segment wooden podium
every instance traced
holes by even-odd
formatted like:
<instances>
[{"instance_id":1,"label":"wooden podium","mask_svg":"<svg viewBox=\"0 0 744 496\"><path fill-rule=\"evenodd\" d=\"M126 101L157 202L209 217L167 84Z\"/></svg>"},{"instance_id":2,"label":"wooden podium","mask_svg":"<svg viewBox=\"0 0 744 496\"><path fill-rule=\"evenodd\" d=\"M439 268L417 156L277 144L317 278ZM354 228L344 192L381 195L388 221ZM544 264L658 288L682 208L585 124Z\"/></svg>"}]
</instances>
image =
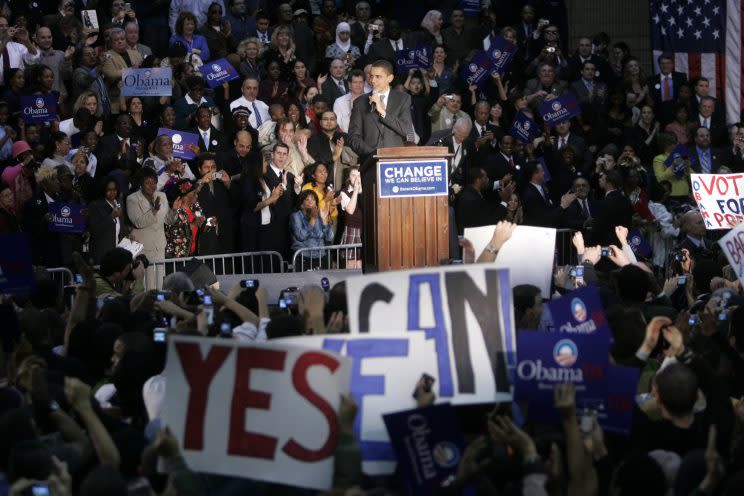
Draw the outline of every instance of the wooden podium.
<instances>
[{"instance_id":1,"label":"wooden podium","mask_svg":"<svg viewBox=\"0 0 744 496\"><path fill-rule=\"evenodd\" d=\"M377 154L365 163L362 171L364 183L363 269L365 273L435 266L450 257L448 183L451 155L445 147L411 147L378 148ZM412 175L415 168L406 163L428 161L444 162L444 191L434 193L387 196L382 195L393 195L397 188L379 184L378 175L381 166L395 166L398 173L403 171Z\"/></svg>"}]
</instances>

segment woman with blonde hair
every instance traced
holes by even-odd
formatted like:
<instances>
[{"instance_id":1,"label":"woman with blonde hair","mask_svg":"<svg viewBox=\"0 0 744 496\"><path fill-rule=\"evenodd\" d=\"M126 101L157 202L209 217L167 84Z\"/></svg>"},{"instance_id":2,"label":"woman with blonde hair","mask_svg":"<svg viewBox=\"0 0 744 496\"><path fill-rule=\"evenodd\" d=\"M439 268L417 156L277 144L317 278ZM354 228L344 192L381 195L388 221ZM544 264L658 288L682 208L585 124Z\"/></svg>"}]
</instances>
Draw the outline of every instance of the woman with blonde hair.
<instances>
[{"instance_id":1,"label":"woman with blonde hair","mask_svg":"<svg viewBox=\"0 0 744 496\"><path fill-rule=\"evenodd\" d=\"M443 24L443 16L441 12L437 10L431 10L426 13L421 22L423 37L423 41L431 46L443 43L441 32L441 28Z\"/></svg>"},{"instance_id":2,"label":"woman with blonde hair","mask_svg":"<svg viewBox=\"0 0 744 496\"><path fill-rule=\"evenodd\" d=\"M291 30L285 26L277 26L272 33L269 48L264 52L263 57L264 66L268 66L271 62L276 61L279 65L281 71L280 74L281 79L288 82L292 80L293 74L294 62L296 59L294 38Z\"/></svg>"},{"instance_id":3,"label":"woman with blonde hair","mask_svg":"<svg viewBox=\"0 0 744 496\"><path fill-rule=\"evenodd\" d=\"M236 53L240 59L240 63L238 69L240 73L243 77L253 77L260 81L263 65L258 59L261 55L260 48L260 43L257 37L251 37L243 40L237 45Z\"/></svg>"}]
</instances>

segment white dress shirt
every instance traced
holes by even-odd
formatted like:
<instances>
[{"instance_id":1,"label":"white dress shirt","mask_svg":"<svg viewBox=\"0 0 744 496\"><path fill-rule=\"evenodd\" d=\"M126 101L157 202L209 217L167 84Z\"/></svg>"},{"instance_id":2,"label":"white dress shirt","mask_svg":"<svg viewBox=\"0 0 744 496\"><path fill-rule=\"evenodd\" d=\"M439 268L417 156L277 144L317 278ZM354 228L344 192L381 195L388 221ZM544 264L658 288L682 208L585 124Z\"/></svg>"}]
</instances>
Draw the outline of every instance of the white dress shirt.
<instances>
[{"instance_id":1,"label":"white dress shirt","mask_svg":"<svg viewBox=\"0 0 744 496\"><path fill-rule=\"evenodd\" d=\"M344 133L348 132L348 128L350 121L350 117L353 103L351 91L337 98L334 103L333 110L337 117L337 123L339 127Z\"/></svg>"},{"instance_id":2,"label":"white dress shirt","mask_svg":"<svg viewBox=\"0 0 744 496\"><path fill-rule=\"evenodd\" d=\"M25 45L11 41L6 44L9 57L9 67L24 69L25 65L34 65L38 63L40 58L40 52L37 48L36 54L31 54L28 50ZM0 51L0 85L4 78L4 73L3 69L4 63L2 54Z\"/></svg>"},{"instance_id":3,"label":"white dress shirt","mask_svg":"<svg viewBox=\"0 0 744 496\"><path fill-rule=\"evenodd\" d=\"M248 101L244 96L242 96L230 103L230 111L233 111L237 107L242 106L248 109L250 113L248 120L250 125L255 129L258 129L257 123L254 110L254 102L256 108L260 114L262 123L267 122L270 118L268 105L262 101L257 99L252 102Z\"/></svg>"}]
</instances>

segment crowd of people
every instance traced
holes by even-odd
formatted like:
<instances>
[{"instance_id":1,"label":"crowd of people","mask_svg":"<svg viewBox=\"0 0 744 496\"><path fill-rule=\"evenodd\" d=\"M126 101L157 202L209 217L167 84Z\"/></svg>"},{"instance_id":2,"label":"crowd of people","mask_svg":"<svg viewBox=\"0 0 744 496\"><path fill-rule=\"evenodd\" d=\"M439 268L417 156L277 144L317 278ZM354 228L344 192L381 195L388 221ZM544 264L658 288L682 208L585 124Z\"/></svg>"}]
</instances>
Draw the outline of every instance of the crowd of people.
<instances>
[{"instance_id":1,"label":"crowd of people","mask_svg":"<svg viewBox=\"0 0 744 496\"><path fill-rule=\"evenodd\" d=\"M348 332L345 285L303 287L292 302L274 306L263 287L214 288L215 275L197 261L161 281L144 275L150 261L237 252L276 251L287 259L304 248L318 268L361 268L361 251L347 249L336 267L324 263L324 245L360 243L364 239L362 169L372 148L358 123L385 121L385 113L404 113L411 129L397 129L407 145L435 145L452 154L449 189L453 236L469 227L497 225L487 250L477 255L466 238L451 255L467 263L493 261L517 225L572 229L576 264L554 268L551 295L525 284L512 289L517 332L553 331L542 302L588 284L599 288L612 336L611 361L642 370L631 436L603 433L596 420L579 428L573 387L557 388L554 403L563 420L559 427L526 422L508 405L457 409L468 443L454 480L440 492L459 495L471 484L479 494L740 494L744 489L744 399L744 318L740 283L715 242L721 234L708 231L691 195L689 173L744 172L744 125L726 121L723 100L712 96L705 76L690 82L674 68L674 55L661 54L658 74L647 75L627 44L601 32L578 38L577 47L566 46L565 22L548 2L528 2L512 20L488 2L476 16L450 1L411 20L387 2L298 0L279 4L262 1L61 2L3 3L0 9L0 234L28 232L34 266L67 267L80 276L71 296L40 274L31 294L2 297L0 370L0 494L22 495L44 485L52 495L171 494L307 494L307 490L191 471L180 454L179 440L160 424L164 384L165 345L158 331L255 342L303 334ZM361 471L358 440L351 434L337 449L333 494L396 494L406 492L400 474L372 478ZM496 35L518 47L506 73L491 73L482 86L466 85L459 70ZM172 68L172 96L122 96L121 73L125 68ZM81 234L49 231L49 203L82 204L86 227ZM549 127L541 121L538 106L570 92L580 104L581 115ZM24 121L24 96L53 96L58 119L41 123ZM225 58L241 76L210 89L199 68ZM417 49L431 47L430 67L397 72L396 51ZM174 139L157 129L197 134L190 160L174 158ZM509 132L513 121L522 115L540 124L538 137L526 144ZM341 405L342 432L350 433L357 407L347 397ZM125 237L143 244L141 258L117 246ZM384 103L376 92L380 78L389 78L394 91ZM419 381L418 407L433 403L436 396ZM667 159L680 143L691 152L669 164ZM369 98L379 115L358 111Z\"/></svg>"}]
</instances>

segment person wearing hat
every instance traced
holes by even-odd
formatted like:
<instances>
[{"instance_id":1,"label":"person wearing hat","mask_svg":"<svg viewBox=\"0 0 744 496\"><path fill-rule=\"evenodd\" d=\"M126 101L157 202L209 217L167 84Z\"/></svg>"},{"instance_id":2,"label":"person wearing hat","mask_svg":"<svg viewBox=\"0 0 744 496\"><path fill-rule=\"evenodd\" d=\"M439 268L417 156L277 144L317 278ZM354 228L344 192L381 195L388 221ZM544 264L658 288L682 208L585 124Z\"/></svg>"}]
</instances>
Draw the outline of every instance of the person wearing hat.
<instances>
[{"instance_id":1,"label":"person wearing hat","mask_svg":"<svg viewBox=\"0 0 744 496\"><path fill-rule=\"evenodd\" d=\"M171 206L171 223L165 225L166 244L165 253L166 258L181 258L196 254L198 233L205 220L197 200L197 196L199 189L196 182L186 179L179 179L167 184L164 190Z\"/></svg>"},{"instance_id":2,"label":"person wearing hat","mask_svg":"<svg viewBox=\"0 0 744 496\"><path fill-rule=\"evenodd\" d=\"M298 24L302 24L307 26L309 23L308 13L306 9L296 9L293 13L294 22Z\"/></svg>"}]
</instances>

